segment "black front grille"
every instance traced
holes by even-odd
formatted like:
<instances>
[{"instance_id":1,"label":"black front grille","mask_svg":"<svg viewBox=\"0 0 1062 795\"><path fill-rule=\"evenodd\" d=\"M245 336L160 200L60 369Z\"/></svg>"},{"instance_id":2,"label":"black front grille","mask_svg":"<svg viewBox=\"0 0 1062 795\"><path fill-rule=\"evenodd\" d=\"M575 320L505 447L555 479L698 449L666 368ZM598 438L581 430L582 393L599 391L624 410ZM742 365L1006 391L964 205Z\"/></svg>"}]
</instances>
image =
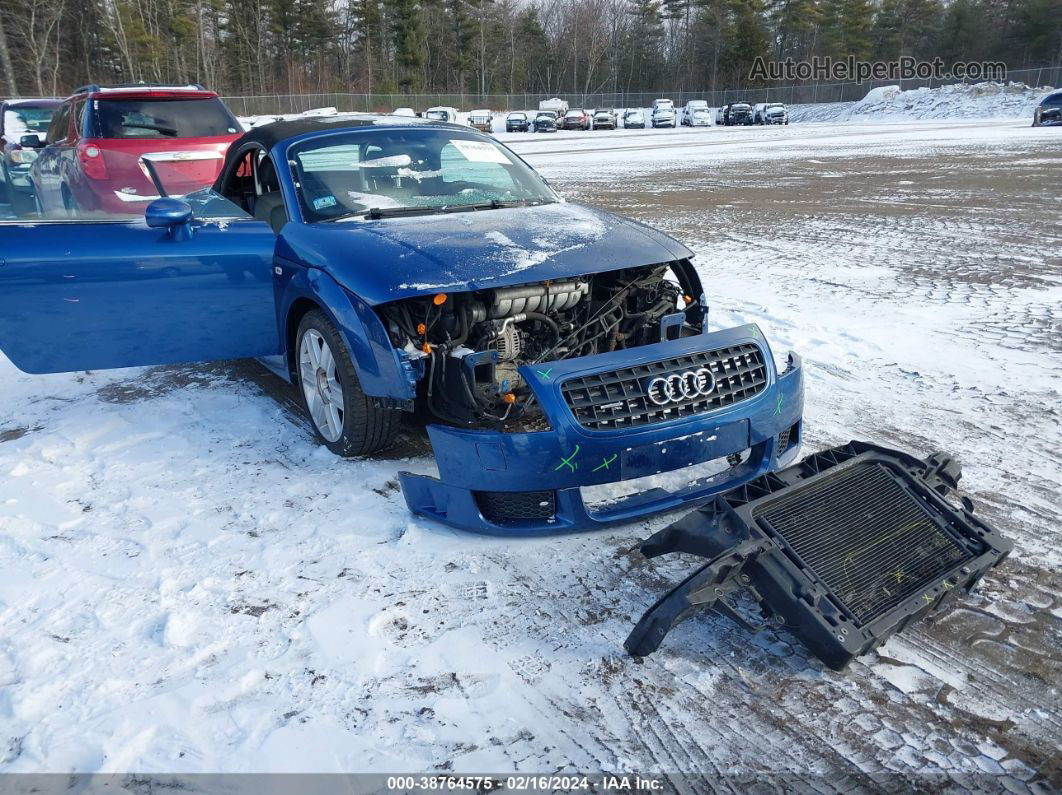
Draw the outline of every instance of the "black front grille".
<instances>
[{"instance_id":1,"label":"black front grille","mask_svg":"<svg viewBox=\"0 0 1062 795\"><path fill-rule=\"evenodd\" d=\"M754 343L737 345L673 358L662 361L569 379L562 384L562 391L569 407L582 426L594 430L603 430L636 427L680 418L728 406L762 392L767 386L767 369L762 351ZM707 367L715 378L715 389L706 396L696 396L658 407L648 399L646 386L653 378L697 369Z\"/></svg>"},{"instance_id":2,"label":"black front grille","mask_svg":"<svg viewBox=\"0 0 1062 795\"><path fill-rule=\"evenodd\" d=\"M941 577L971 555L939 517L933 514L880 463L862 463L837 476L829 478L768 503L754 512L754 517L784 539L803 564L819 577L859 622L865 624L933 585L939 585Z\"/></svg>"},{"instance_id":3,"label":"black front grille","mask_svg":"<svg viewBox=\"0 0 1062 795\"><path fill-rule=\"evenodd\" d=\"M553 519L556 513L555 492L551 491L517 492L494 492L480 491L475 493L478 506L485 519L496 524L504 524L529 520Z\"/></svg>"}]
</instances>

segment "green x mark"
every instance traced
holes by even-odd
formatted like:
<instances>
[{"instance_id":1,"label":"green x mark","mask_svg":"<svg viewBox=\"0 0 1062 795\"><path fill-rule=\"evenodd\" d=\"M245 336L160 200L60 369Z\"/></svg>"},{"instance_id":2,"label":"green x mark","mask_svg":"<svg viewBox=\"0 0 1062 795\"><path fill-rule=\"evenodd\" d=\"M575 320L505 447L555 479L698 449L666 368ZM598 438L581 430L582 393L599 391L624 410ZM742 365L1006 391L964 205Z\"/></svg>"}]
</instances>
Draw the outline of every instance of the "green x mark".
<instances>
[{"instance_id":1,"label":"green x mark","mask_svg":"<svg viewBox=\"0 0 1062 795\"><path fill-rule=\"evenodd\" d=\"M561 463L556 466L554 471L558 471L567 466L573 474L576 471L578 464L573 462L580 449L580 445L577 444L574 451L567 457L562 457Z\"/></svg>"},{"instance_id":2,"label":"green x mark","mask_svg":"<svg viewBox=\"0 0 1062 795\"><path fill-rule=\"evenodd\" d=\"M592 472L596 472L602 469L609 469L610 464L615 461L619 454L613 454L611 457L602 459L602 463L592 470Z\"/></svg>"},{"instance_id":3,"label":"green x mark","mask_svg":"<svg viewBox=\"0 0 1062 795\"><path fill-rule=\"evenodd\" d=\"M922 597L927 604L932 603L933 599L929 594L923 594L923 597Z\"/></svg>"},{"instance_id":4,"label":"green x mark","mask_svg":"<svg viewBox=\"0 0 1062 795\"><path fill-rule=\"evenodd\" d=\"M547 370L543 371L540 370L536 371L539 376L546 380L548 380L553 369L552 367Z\"/></svg>"},{"instance_id":5,"label":"green x mark","mask_svg":"<svg viewBox=\"0 0 1062 795\"><path fill-rule=\"evenodd\" d=\"M752 325L751 328L751 335L754 339L758 339L760 336L760 332L758 326Z\"/></svg>"},{"instance_id":6,"label":"green x mark","mask_svg":"<svg viewBox=\"0 0 1062 795\"><path fill-rule=\"evenodd\" d=\"M777 398L775 410L773 415L777 416L781 414L784 401L784 395L780 393Z\"/></svg>"}]
</instances>

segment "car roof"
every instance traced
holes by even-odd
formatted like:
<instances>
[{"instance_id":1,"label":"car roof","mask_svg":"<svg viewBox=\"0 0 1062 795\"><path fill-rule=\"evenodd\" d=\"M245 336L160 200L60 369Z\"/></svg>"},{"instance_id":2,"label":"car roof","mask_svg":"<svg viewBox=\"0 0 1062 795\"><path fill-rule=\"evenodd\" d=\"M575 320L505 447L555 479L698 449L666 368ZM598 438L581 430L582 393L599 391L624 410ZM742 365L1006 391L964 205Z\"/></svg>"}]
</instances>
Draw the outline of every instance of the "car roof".
<instances>
[{"instance_id":1,"label":"car roof","mask_svg":"<svg viewBox=\"0 0 1062 795\"><path fill-rule=\"evenodd\" d=\"M0 102L5 107L57 107L63 103L63 100L58 98L20 98L16 99L7 99Z\"/></svg>"},{"instance_id":2,"label":"car roof","mask_svg":"<svg viewBox=\"0 0 1062 795\"><path fill-rule=\"evenodd\" d=\"M281 141L317 132L331 132L347 129L358 129L375 127L422 126L460 130L468 133L472 129L464 125L412 117L383 114L339 114L332 116L308 117L277 121L255 127L248 131L232 145L230 151L234 151L248 142L257 142L268 150Z\"/></svg>"},{"instance_id":3,"label":"car roof","mask_svg":"<svg viewBox=\"0 0 1062 795\"><path fill-rule=\"evenodd\" d=\"M79 96L85 94L93 98L131 98L174 97L178 96L200 98L217 98L217 94L197 84L179 85L149 84L124 84L105 86L90 84L75 89L70 96Z\"/></svg>"}]
</instances>

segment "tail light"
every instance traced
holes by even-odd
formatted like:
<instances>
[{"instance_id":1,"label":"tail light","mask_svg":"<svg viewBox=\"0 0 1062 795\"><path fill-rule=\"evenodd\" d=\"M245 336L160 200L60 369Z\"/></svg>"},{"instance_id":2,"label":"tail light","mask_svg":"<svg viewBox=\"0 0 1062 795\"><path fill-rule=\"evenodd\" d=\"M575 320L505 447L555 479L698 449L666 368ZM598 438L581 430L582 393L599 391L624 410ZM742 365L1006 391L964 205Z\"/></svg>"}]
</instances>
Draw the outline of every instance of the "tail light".
<instances>
[{"instance_id":1,"label":"tail light","mask_svg":"<svg viewBox=\"0 0 1062 795\"><path fill-rule=\"evenodd\" d=\"M107 178L107 171L102 150L96 145L89 143L82 143L77 148L77 154L79 162L86 177L92 179L101 180Z\"/></svg>"}]
</instances>

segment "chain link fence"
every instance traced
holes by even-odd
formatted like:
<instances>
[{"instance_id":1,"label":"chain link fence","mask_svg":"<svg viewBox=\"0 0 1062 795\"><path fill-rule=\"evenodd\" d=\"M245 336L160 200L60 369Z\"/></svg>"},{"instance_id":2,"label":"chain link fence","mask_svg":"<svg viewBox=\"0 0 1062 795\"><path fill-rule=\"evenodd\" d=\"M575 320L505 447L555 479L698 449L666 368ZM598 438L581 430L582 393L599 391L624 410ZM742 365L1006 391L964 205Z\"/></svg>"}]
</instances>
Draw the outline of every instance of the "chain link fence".
<instances>
[{"instance_id":1,"label":"chain link fence","mask_svg":"<svg viewBox=\"0 0 1062 795\"><path fill-rule=\"evenodd\" d=\"M438 93L408 94L315 93L291 95L232 96L223 98L236 115L247 116L299 113L315 108L334 107L341 112L388 112L405 106L420 112L434 106L454 107L464 111L482 108L498 111L535 109L546 96L542 94L510 94ZM916 80L793 85L780 87L686 91L591 93L563 93L555 95L568 102L571 107L596 108L648 107L657 97L669 97L679 107L690 100L705 100L712 107L736 101L759 102L776 101L791 105L859 101L874 87L898 84L905 90L923 87L933 88L965 81L926 79ZM1058 86L1062 83L1062 66L1009 71L1007 80L1035 87Z\"/></svg>"}]
</instances>

